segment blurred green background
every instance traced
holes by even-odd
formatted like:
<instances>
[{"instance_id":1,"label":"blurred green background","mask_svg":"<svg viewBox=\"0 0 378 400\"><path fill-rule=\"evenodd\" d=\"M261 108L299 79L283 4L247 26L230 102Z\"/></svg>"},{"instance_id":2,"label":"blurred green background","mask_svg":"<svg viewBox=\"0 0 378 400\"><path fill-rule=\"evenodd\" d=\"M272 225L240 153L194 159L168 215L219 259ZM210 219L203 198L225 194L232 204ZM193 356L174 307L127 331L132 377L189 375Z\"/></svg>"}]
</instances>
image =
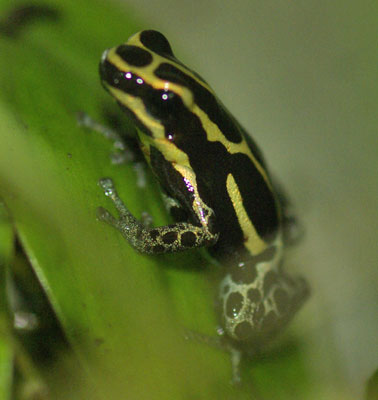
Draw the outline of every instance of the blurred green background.
<instances>
[{"instance_id":1,"label":"blurred green background","mask_svg":"<svg viewBox=\"0 0 378 400\"><path fill-rule=\"evenodd\" d=\"M0 37L0 192L24 248L52 306L71 351L63 350L44 365L29 352L25 335L14 341L7 313L2 312L0 329L0 398L30 398L36 392L41 398L222 399L350 399L363 398L367 380L378 367L378 333L377 210L377 77L378 53L376 49L378 5L371 2L327 1L182 1L134 0L119 2L81 0L42 2L58 9L60 17L32 23L16 38ZM204 268L206 260L196 254L153 258L136 255L112 229L95 220L96 206L110 206L96 184L99 177L113 176L125 201L136 215L147 209L159 224L167 221L152 177L148 176L149 193L135 187L135 174L130 166L111 166L108 156L112 144L76 125L75 112L83 110L105 123L105 110L116 107L100 87L96 68L103 49L118 44L139 29L158 29L168 37L178 58L205 77L225 104L261 146L272 170L290 194L306 230L305 240L289 257L287 269L299 272L311 282L312 296L285 335L295 343L293 351L245 363L241 389L230 386L229 356L202 344L183 341L182 326L213 335L216 327L211 280L203 271L187 270L188 264ZM5 267L26 264L16 260L7 210L2 209L0 271L3 284ZM26 2L0 0L0 17L11 7ZM4 283L0 292L4 302Z\"/></svg>"}]
</instances>

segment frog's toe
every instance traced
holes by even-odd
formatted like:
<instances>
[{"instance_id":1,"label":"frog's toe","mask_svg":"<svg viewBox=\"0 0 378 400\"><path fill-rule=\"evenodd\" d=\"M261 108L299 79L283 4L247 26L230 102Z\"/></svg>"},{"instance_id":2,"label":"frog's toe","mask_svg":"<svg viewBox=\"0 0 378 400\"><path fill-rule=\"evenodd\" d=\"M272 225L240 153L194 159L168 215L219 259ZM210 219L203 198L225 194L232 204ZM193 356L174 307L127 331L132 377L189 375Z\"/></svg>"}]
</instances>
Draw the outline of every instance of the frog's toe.
<instances>
[{"instance_id":1,"label":"frog's toe","mask_svg":"<svg viewBox=\"0 0 378 400\"><path fill-rule=\"evenodd\" d=\"M98 207L97 210L97 218L102 221L106 222L112 225L116 225L117 221L110 213L109 211L102 207Z\"/></svg>"}]
</instances>

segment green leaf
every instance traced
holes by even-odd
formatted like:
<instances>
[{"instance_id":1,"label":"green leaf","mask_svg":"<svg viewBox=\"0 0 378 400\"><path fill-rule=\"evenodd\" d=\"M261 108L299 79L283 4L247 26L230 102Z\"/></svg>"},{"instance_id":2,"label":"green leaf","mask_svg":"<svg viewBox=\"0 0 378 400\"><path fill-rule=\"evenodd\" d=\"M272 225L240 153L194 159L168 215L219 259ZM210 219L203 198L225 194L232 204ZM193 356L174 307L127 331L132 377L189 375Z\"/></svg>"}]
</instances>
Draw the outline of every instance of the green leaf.
<instances>
[{"instance_id":1,"label":"green leaf","mask_svg":"<svg viewBox=\"0 0 378 400\"><path fill-rule=\"evenodd\" d=\"M13 353L12 348L10 344L9 337L2 332L0 332L0 398L6 400L11 399L12 386L13 366ZM0 324L3 325L3 321L0 321Z\"/></svg>"},{"instance_id":2,"label":"green leaf","mask_svg":"<svg viewBox=\"0 0 378 400\"><path fill-rule=\"evenodd\" d=\"M43 3L52 14L41 17L37 12L29 22L20 23L12 36L0 35L0 194L9 209L20 241L74 352L61 354L61 359L54 368L43 372L50 383L51 399L91 398L184 399L245 399L251 399L251 387L248 381L240 388L230 386L231 368L228 354L201 343L189 342L184 339L184 330L189 329L214 335L216 320L213 308L214 290L211 280L204 273L206 262L196 251L180 255L149 257L136 253L114 229L96 219L96 210L99 205L114 211L97 184L100 177L112 176L120 194L135 216L148 210L157 225L168 222L154 179L148 175L147 189L137 189L135 171L131 165L115 166L108 161L112 145L99 135L78 126L75 116L78 111L84 110L100 122L105 122L106 110L116 107L100 85L97 72L99 59L104 49L124 41L143 26L134 22L127 13L106 1L88 0L52 0ZM21 2L1 0L2 27L9 22L9 10ZM67 379L75 384L67 385Z\"/></svg>"},{"instance_id":3,"label":"green leaf","mask_svg":"<svg viewBox=\"0 0 378 400\"><path fill-rule=\"evenodd\" d=\"M366 394L366 400L372 400L377 399L378 395L378 369L377 369L370 378L367 383Z\"/></svg>"},{"instance_id":4,"label":"green leaf","mask_svg":"<svg viewBox=\"0 0 378 400\"><path fill-rule=\"evenodd\" d=\"M2 202L0 200L0 399L6 400L11 399L13 375L13 351L9 329L9 322L5 311L6 297L6 289L5 285L6 279L6 269L10 262L13 255L13 231L8 214Z\"/></svg>"}]
</instances>

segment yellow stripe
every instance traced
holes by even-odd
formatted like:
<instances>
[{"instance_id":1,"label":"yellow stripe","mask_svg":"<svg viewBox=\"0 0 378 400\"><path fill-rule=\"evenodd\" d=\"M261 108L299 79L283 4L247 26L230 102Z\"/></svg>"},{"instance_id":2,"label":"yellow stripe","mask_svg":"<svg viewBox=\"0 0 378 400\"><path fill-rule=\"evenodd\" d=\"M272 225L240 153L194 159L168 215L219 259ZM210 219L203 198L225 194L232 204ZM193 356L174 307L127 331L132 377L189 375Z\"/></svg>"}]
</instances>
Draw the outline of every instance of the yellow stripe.
<instances>
[{"instance_id":1,"label":"yellow stripe","mask_svg":"<svg viewBox=\"0 0 378 400\"><path fill-rule=\"evenodd\" d=\"M196 175L192 168L184 166L181 164L173 164L175 170L182 176L187 188L188 192L192 192L193 196L192 201L192 209L196 215L203 228L208 232L209 224L209 218L212 213L212 211L203 201L201 197L198 192L197 182L196 179Z\"/></svg>"},{"instance_id":2,"label":"yellow stripe","mask_svg":"<svg viewBox=\"0 0 378 400\"><path fill-rule=\"evenodd\" d=\"M247 214L247 213L243 205L243 200L241 194L233 176L230 174L228 174L226 184L228 194L231 200L241 228L243 232L245 240L244 246L249 250L252 255L256 255L262 252L267 248L267 244L261 239Z\"/></svg>"},{"instance_id":3,"label":"yellow stripe","mask_svg":"<svg viewBox=\"0 0 378 400\"><path fill-rule=\"evenodd\" d=\"M172 91L182 98L182 100L188 109L192 108L194 102L193 93L186 87L164 80L160 79L154 74L154 70L163 62L167 62L177 67L177 63L170 62L166 59L153 53L153 60L147 67L133 67L126 63L116 52L116 47L109 50L107 56L107 60L113 64L118 70L125 72L130 72L135 75L136 75L153 88L159 90Z\"/></svg>"},{"instance_id":4,"label":"yellow stripe","mask_svg":"<svg viewBox=\"0 0 378 400\"><path fill-rule=\"evenodd\" d=\"M111 48L108 53L107 58L116 68L122 71L135 73L155 89L166 90L171 90L181 97L188 109L198 116L207 135L208 140L214 142L218 141L223 145L230 154L241 153L246 154L254 164L269 188L273 193L273 188L265 170L253 154L244 138L240 143L234 143L228 140L216 124L211 121L206 113L194 103L192 92L188 88L157 78L153 71L163 62L169 63L191 77L208 91L214 95L213 90L184 67L157 54L152 52L153 58L152 63L143 68L130 66L121 59L116 53L116 48ZM152 131L155 138L161 140L165 139L165 133L164 128L160 123L149 116L145 109L143 102L114 88L110 88L112 94L128 108L131 108L139 119ZM140 32L130 38L127 43L143 48L149 51L140 41ZM176 150L174 150L174 154L178 155L178 149L173 145L168 148ZM166 157L169 153L164 151L163 153ZM168 147L164 146L165 151ZM184 165L190 165L185 162ZM173 159L172 161L179 162Z\"/></svg>"},{"instance_id":5,"label":"yellow stripe","mask_svg":"<svg viewBox=\"0 0 378 400\"><path fill-rule=\"evenodd\" d=\"M143 151L148 158L149 156L149 147L150 145L154 146L164 155L165 159L173 164L179 164L185 167L191 168L188 156L185 152L177 148L175 144L169 141L165 136L165 129L163 125L149 116L145 109L143 101L138 97L131 96L118 89L108 86L109 90L114 97L128 108L132 110L136 116L146 127L152 131L153 137L148 136L138 129L138 133L141 141L144 147Z\"/></svg>"},{"instance_id":6,"label":"yellow stripe","mask_svg":"<svg viewBox=\"0 0 378 400\"><path fill-rule=\"evenodd\" d=\"M176 166L181 166L188 169L192 170L187 154L183 151L176 147L176 145L165 138L161 139L157 139L149 136L145 134L138 129L138 134L144 149L146 149L142 151L146 154L149 150L149 146L152 146L159 150L163 155L165 159L169 162L177 169Z\"/></svg>"},{"instance_id":7,"label":"yellow stripe","mask_svg":"<svg viewBox=\"0 0 378 400\"><path fill-rule=\"evenodd\" d=\"M163 125L156 120L150 117L146 111L144 104L141 98L139 97L132 96L118 89L108 85L108 89L114 98L118 100L121 103L127 108L131 110L142 123L148 128L152 130L154 135L155 135L159 138L165 138L165 130Z\"/></svg>"},{"instance_id":8,"label":"yellow stripe","mask_svg":"<svg viewBox=\"0 0 378 400\"><path fill-rule=\"evenodd\" d=\"M203 127L206 132L208 140L214 142L218 141L225 147L230 154L241 153L246 154L252 161L261 175L264 179L271 191L273 190L271 183L264 168L257 160L250 149L242 134L242 141L239 143L235 143L231 142L224 136L223 132L219 129L217 125L211 121L206 113L196 105L193 111L200 119Z\"/></svg>"},{"instance_id":9,"label":"yellow stripe","mask_svg":"<svg viewBox=\"0 0 378 400\"><path fill-rule=\"evenodd\" d=\"M148 66L144 68L134 68L130 67L115 53L115 49L111 49L107 55L108 60L114 64L117 69L126 72L135 70L139 76L155 89L166 90L172 90L184 100L187 106L193 100L191 91L184 87L157 78L153 73L163 58L154 54L153 62ZM206 113L195 104L191 111L198 116L207 135L207 139L213 142L220 141L230 154L241 153L246 154L255 165L257 169L263 177L271 191L274 191L265 170L257 160L250 149L244 138L240 143L234 143L229 141L215 123L211 121ZM134 105L131 105L130 100L132 97L117 89L111 88L113 95L127 107L132 109L143 123L153 131L157 138L164 139L164 127L156 121L149 117L142 102L133 101ZM212 92L212 90L207 86L205 88ZM187 73L189 72L181 68L183 72ZM176 68L178 65L171 62Z\"/></svg>"},{"instance_id":10,"label":"yellow stripe","mask_svg":"<svg viewBox=\"0 0 378 400\"><path fill-rule=\"evenodd\" d=\"M202 81L200 79L184 66L183 66L157 54L152 52L144 46L140 40L140 35L141 31L128 39L127 43L133 45L140 47L145 49L153 54L154 60L156 57L157 63L158 65L162 63L162 62L171 64L172 65L183 72L184 73L192 78L207 90L212 93L214 94L213 90L212 89L209 85Z\"/></svg>"},{"instance_id":11,"label":"yellow stripe","mask_svg":"<svg viewBox=\"0 0 378 400\"><path fill-rule=\"evenodd\" d=\"M161 63L167 60L160 56L156 54L152 54L153 56L152 62L148 65L144 67L137 67L127 64L116 52L117 48L113 48L109 50L107 56L107 60L111 62L118 70L125 72L131 72L140 77L146 82L150 85L156 89L168 89L166 80L162 80L155 76L154 71ZM180 90L181 86L169 82L169 87L172 89Z\"/></svg>"}]
</instances>

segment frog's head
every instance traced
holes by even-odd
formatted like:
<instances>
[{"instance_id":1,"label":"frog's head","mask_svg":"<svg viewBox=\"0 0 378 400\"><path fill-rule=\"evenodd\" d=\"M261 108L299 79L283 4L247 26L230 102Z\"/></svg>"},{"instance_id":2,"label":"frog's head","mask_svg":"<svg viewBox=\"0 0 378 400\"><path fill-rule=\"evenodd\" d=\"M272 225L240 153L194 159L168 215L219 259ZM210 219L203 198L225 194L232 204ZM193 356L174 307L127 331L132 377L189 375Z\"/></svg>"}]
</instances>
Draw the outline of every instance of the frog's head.
<instances>
[{"instance_id":1,"label":"frog's head","mask_svg":"<svg viewBox=\"0 0 378 400\"><path fill-rule=\"evenodd\" d=\"M148 142L159 148L164 154L169 150L172 155L172 146L181 147L180 143L192 141L193 135L204 134L202 115L208 115L203 109L209 107L217 107L218 103L210 88L202 78L179 62L174 56L170 45L166 38L159 32L148 30L133 35L126 43L114 48L109 49L104 52L100 63L100 73L103 86L116 100L121 107L134 121L141 132L140 137L143 143Z\"/></svg>"}]
</instances>

